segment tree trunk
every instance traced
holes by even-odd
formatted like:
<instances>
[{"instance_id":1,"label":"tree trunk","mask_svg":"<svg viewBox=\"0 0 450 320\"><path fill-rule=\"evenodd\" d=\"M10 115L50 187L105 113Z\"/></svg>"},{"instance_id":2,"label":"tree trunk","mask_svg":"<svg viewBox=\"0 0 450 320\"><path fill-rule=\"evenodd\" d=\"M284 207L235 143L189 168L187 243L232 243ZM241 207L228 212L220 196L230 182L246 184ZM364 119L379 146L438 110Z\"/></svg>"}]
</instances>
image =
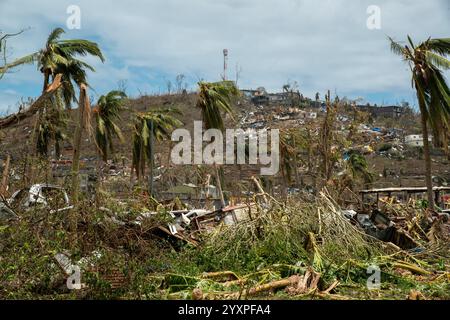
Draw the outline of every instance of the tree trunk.
<instances>
[{"instance_id":1,"label":"tree trunk","mask_svg":"<svg viewBox=\"0 0 450 320\"><path fill-rule=\"evenodd\" d=\"M8 187L10 160L10 155L8 154L6 159L2 176L2 181L0 187L0 196L6 196L7 191Z\"/></svg>"},{"instance_id":2,"label":"tree trunk","mask_svg":"<svg viewBox=\"0 0 450 320\"><path fill-rule=\"evenodd\" d=\"M423 143L425 163L425 176L427 191L428 208L432 210L434 209L433 187L432 182L432 178L431 161L429 141L428 134L427 124L426 111L423 106L420 106L421 116L421 120L423 139Z\"/></svg>"},{"instance_id":3,"label":"tree trunk","mask_svg":"<svg viewBox=\"0 0 450 320\"><path fill-rule=\"evenodd\" d=\"M154 142L153 140L154 136L153 132L154 128L153 120L150 123L150 143L149 141L150 147L150 163L149 182L149 193L150 197L154 197L154 187L153 183L154 175Z\"/></svg>"},{"instance_id":4,"label":"tree trunk","mask_svg":"<svg viewBox=\"0 0 450 320\"><path fill-rule=\"evenodd\" d=\"M82 137L83 132L85 125L86 112L89 112L89 103L86 90L88 89L83 83L80 87L79 106L78 110L79 112L79 120L75 131L74 138L73 150L72 173L72 198L74 203L77 203L79 199L79 174L80 156Z\"/></svg>"},{"instance_id":5,"label":"tree trunk","mask_svg":"<svg viewBox=\"0 0 450 320\"><path fill-rule=\"evenodd\" d=\"M226 206L222 188L220 176L217 164L214 164L215 173L216 177L216 181L219 194L221 202L221 204L222 208Z\"/></svg>"},{"instance_id":6,"label":"tree trunk","mask_svg":"<svg viewBox=\"0 0 450 320\"><path fill-rule=\"evenodd\" d=\"M42 93L46 92L46 91L48 87L50 75L50 73L47 69L44 73L44 80L43 89Z\"/></svg>"},{"instance_id":7,"label":"tree trunk","mask_svg":"<svg viewBox=\"0 0 450 320\"><path fill-rule=\"evenodd\" d=\"M294 167L296 187L298 188L300 184L300 181L298 169L298 154L296 140L294 135L293 138L294 156Z\"/></svg>"},{"instance_id":8,"label":"tree trunk","mask_svg":"<svg viewBox=\"0 0 450 320\"><path fill-rule=\"evenodd\" d=\"M37 140L38 128L41 118L41 117L45 112L45 105L44 103L44 108L42 108L34 115L35 119L32 134L31 140L31 144L33 152L32 151L32 156L38 156L37 144ZM44 80L42 94L43 95L45 94L49 86L50 77L50 73L49 70L45 70L44 73Z\"/></svg>"}]
</instances>

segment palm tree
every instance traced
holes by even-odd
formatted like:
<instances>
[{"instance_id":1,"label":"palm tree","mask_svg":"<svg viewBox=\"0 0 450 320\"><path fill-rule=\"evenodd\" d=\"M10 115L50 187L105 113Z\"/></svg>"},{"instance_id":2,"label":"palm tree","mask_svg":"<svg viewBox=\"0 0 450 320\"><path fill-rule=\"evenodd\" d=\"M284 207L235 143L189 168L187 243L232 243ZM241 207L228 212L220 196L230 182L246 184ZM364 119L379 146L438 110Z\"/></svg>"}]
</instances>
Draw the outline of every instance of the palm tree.
<instances>
[{"instance_id":1,"label":"palm tree","mask_svg":"<svg viewBox=\"0 0 450 320\"><path fill-rule=\"evenodd\" d=\"M118 137L120 141L123 141L122 133L115 121L120 120L120 112L123 108L124 99L126 98L126 94L121 91L110 91L109 93L100 97L97 103L97 107L93 109L96 124L95 139L97 147L104 162L107 162L109 151L114 154L114 146L112 140L114 136Z\"/></svg>"},{"instance_id":2,"label":"palm tree","mask_svg":"<svg viewBox=\"0 0 450 320\"><path fill-rule=\"evenodd\" d=\"M61 40L60 38L65 31L61 28L56 28L50 33L45 44L44 48L37 52L18 60L20 61L31 63L36 61L40 71L44 76L42 93L45 92L57 74L62 74L60 94L62 94L66 108L70 108L72 102L76 102L76 93L75 86L80 87L81 84L87 84L87 80L86 70L95 71L93 67L78 58L78 56L84 56L91 55L99 58L103 63L104 59L103 54L96 43L82 39L77 39ZM38 136L44 133L37 131L41 119L37 119L34 134ZM40 113L41 116L48 111L43 109ZM57 136L57 131L50 133Z\"/></svg>"},{"instance_id":3,"label":"palm tree","mask_svg":"<svg viewBox=\"0 0 450 320\"><path fill-rule=\"evenodd\" d=\"M429 209L434 209L431 163L430 150L429 144L428 125L432 129L435 134L433 138L439 140L442 136L443 131L449 128L450 110L450 90L447 84L440 68L446 70L450 69L450 62L446 57L450 52L450 38L440 39L432 39L430 38L416 46L408 35L408 43L404 46L390 38L391 50L396 54L402 56L403 60L407 62L410 68L412 75L412 85L415 90L419 106L421 117L421 123L423 136L426 176L427 196Z\"/></svg>"},{"instance_id":4,"label":"palm tree","mask_svg":"<svg viewBox=\"0 0 450 320\"><path fill-rule=\"evenodd\" d=\"M90 55L97 57L103 62L104 58L101 51L96 43L86 40L81 39L61 40L61 36L65 31L61 28L56 28L50 33L45 44L44 48L39 51L19 59L7 65L4 69L9 69L22 64L37 62L38 68L44 74L43 88L42 92L45 93L50 85L50 80L54 81L57 74L61 74L61 89L57 90L57 94L62 94L66 107L70 108L72 102L76 102L76 93L75 86L79 87L83 84L87 84L87 80L86 69L95 71L93 67L76 57ZM55 103L47 104L43 104L43 109L37 110L39 114L36 120L33 132L32 143L36 140L36 146L38 153L43 154L48 147L49 136L56 137L60 136L61 129L54 124L50 127L40 123L45 121L45 113L50 112L46 109L56 106L60 108L58 97ZM59 124L65 124L61 120ZM59 141L55 141L56 145Z\"/></svg>"},{"instance_id":5,"label":"palm tree","mask_svg":"<svg viewBox=\"0 0 450 320\"><path fill-rule=\"evenodd\" d=\"M60 38L64 31L62 28L56 28L50 34L47 40L44 48L35 54L39 69L44 74L43 93L48 88L50 81L53 80L56 74L62 74L62 88L60 89L66 107L70 108L72 102L76 101L75 85L79 87L82 83L87 84L87 79L86 70L94 71L93 67L77 58L77 56L85 56L89 54L97 57L103 62L104 58L97 44L90 41L81 39L61 40ZM40 120L37 120L37 128L39 125ZM40 113L45 114L46 110ZM41 133L37 132L38 136ZM53 135L57 134L54 131Z\"/></svg>"},{"instance_id":6,"label":"palm tree","mask_svg":"<svg viewBox=\"0 0 450 320\"><path fill-rule=\"evenodd\" d=\"M224 122L222 116L222 112L226 114L232 115L233 113L231 105L231 98L238 95L239 91L233 81L223 81L214 83L200 82L198 83L199 89L199 95L196 106L201 109L202 119L206 129L215 129L224 130ZM221 199L222 206L225 206L225 204L219 171L215 164L215 171L218 189Z\"/></svg>"},{"instance_id":7,"label":"palm tree","mask_svg":"<svg viewBox=\"0 0 450 320\"><path fill-rule=\"evenodd\" d=\"M45 91L49 85L51 79L53 80L57 74L62 74L62 94L67 108L69 108L72 101L76 101L75 85L79 88L79 97L78 101L79 107L79 121L75 131L73 148L72 175L72 197L75 204L78 200L79 186L78 180L80 151L82 135L85 128L89 128L90 118L90 105L87 90L88 86L86 70L94 71L93 67L81 60L77 59L77 56L84 56L91 55L99 58L103 63L104 59L103 54L96 43L86 40L81 39L67 40L60 40L61 35L65 32L62 28L57 28L52 31L47 40L45 48L38 52L37 61L41 71L44 75L44 82L43 87Z\"/></svg>"},{"instance_id":8,"label":"palm tree","mask_svg":"<svg viewBox=\"0 0 450 320\"><path fill-rule=\"evenodd\" d=\"M78 56L84 56L91 55L98 58L104 63L103 54L96 43L82 39L78 39L60 40L61 36L65 31L61 28L56 28L50 33L45 44L44 48L39 51L23 57L12 62L0 68L0 72L5 72L9 69L16 67L23 64L28 64L36 62L40 71L44 75L43 88L44 93L50 84L50 80L54 80L55 76L59 73L63 75L62 80L64 91L64 99L68 108L71 102L76 100L74 82L78 85L84 81L81 80L86 79L86 69L95 71L93 67L83 61L76 58Z\"/></svg>"},{"instance_id":9,"label":"palm tree","mask_svg":"<svg viewBox=\"0 0 450 320\"><path fill-rule=\"evenodd\" d=\"M88 40L80 39L61 40L60 38L64 31L62 28L56 28L51 32L43 49L37 53L38 66L44 75L43 92L48 87L50 79L59 73L63 73L63 82L65 82L64 95L67 105L70 105L71 100L75 101L75 90L71 79L86 79L86 69L94 71L93 67L83 61L76 58L78 56L84 56L91 55L98 58L104 63L104 58L102 53L97 44Z\"/></svg>"},{"instance_id":10,"label":"palm tree","mask_svg":"<svg viewBox=\"0 0 450 320\"><path fill-rule=\"evenodd\" d=\"M161 141L166 138L170 140L171 133L175 128L182 125L181 121L170 115L180 113L176 110L172 109L159 109L143 113L136 113L136 118L134 126L133 141L132 175L135 170L139 182L142 176L144 176L146 164L150 162L149 192L152 197L153 194L153 178L154 146L153 140Z\"/></svg>"}]
</instances>

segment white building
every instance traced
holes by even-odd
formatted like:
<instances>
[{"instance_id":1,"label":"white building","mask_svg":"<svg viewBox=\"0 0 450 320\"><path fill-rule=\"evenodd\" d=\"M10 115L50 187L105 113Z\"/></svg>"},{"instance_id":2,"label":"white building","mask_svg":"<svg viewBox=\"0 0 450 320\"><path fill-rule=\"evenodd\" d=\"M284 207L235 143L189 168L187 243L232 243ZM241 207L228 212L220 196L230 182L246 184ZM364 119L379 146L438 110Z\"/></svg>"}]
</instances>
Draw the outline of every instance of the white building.
<instances>
[{"instance_id":1,"label":"white building","mask_svg":"<svg viewBox=\"0 0 450 320\"><path fill-rule=\"evenodd\" d=\"M405 137L405 143L410 146L414 146L423 147L423 136L421 135L409 135ZM432 141L432 137L430 136L429 135L428 139L431 144Z\"/></svg>"}]
</instances>

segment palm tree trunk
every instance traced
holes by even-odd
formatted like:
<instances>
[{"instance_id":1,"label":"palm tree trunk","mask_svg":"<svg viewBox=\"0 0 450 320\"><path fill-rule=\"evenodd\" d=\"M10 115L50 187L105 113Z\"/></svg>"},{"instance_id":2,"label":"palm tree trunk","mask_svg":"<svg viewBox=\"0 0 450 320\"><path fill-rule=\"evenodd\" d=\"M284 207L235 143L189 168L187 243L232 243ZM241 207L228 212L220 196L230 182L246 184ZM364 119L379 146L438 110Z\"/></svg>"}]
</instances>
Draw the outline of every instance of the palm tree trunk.
<instances>
[{"instance_id":1,"label":"palm tree trunk","mask_svg":"<svg viewBox=\"0 0 450 320\"><path fill-rule=\"evenodd\" d=\"M45 93L47 89L49 84L50 73L47 69L44 73L44 80L43 89L42 93Z\"/></svg>"},{"instance_id":2,"label":"palm tree trunk","mask_svg":"<svg viewBox=\"0 0 450 320\"><path fill-rule=\"evenodd\" d=\"M40 120L41 116L44 112L44 108L41 108L34 116L35 118L33 130L31 140L31 144L34 152L36 156L38 155L37 146L36 147L37 139L37 135L38 127ZM49 86L50 77L50 73L47 69L45 72L44 70L44 80L42 94L43 95L45 94Z\"/></svg>"},{"instance_id":3,"label":"palm tree trunk","mask_svg":"<svg viewBox=\"0 0 450 320\"><path fill-rule=\"evenodd\" d=\"M222 188L220 176L217 164L214 164L215 174L216 176L217 186L220 198L222 208L226 206L224 197Z\"/></svg>"},{"instance_id":4,"label":"palm tree trunk","mask_svg":"<svg viewBox=\"0 0 450 320\"><path fill-rule=\"evenodd\" d=\"M77 241L77 206L79 199L79 170L80 154L82 135L84 127L85 119L86 104L87 102L86 87L83 83L80 87L79 105L78 109L79 113L79 121L75 130L73 148L72 170L71 174L72 174L71 188L72 196L72 201L74 208L70 210L68 215L70 235L70 244L73 248Z\"/></svg>"},{"instance_id":5,"label":"palm tree trunk","mask_svg":"<svg viewBox=\"0 0 450 320\"><path fill-rule=\"evenodd\" d=\"M79 107L78 109L79 113L79 120L75 131L74 138L73 150L72 173L72 198L74 203L77 203L79 199L79 170L81 145L83 130L84 130L86 105L87 101L86 86L81 84L80 88Z\"/></svg>"},{"instance_id":6,"label":"palm tree trunk","mask_svg":"<svg viewBox=\"0 0 450 320\"><path fill-rule=\"evenodd\" d=\"M295 175L296 186L297 188L299 187L299 183L300 179L299 180L298 163L298 157L296 141L295 136L293 136L294 155L294 163L293 163Z\"/></svg>"},{"instance_id":7,"label":"palm tree trunk","mask_svg":"<svg viewBox=\"0 0 450 320\"><path fill-rule=\"evenodd\" d=\"M149 141L150 147L150 164L149 183L149 193L150 197L153 197L154 195L153 176L154 178L154 149L153 132L154 126L153 121L150 121L150 143Z\"/></svg>"},{"instance_id":8,"label":"palm tree trunk","mask_svg":"<svg viewBox=\"0 0 450 320\"><path fill-rule=\"evenodd\" d=\"M423 106L420 106L421 114L421 120L423 140L424 153L425 163L425 176L427 191L428 208L432 210L434 206L433 190L432 179L431 160L430 151L428 132L426 115L426 111Z\"/></svg>"}]
</instances>

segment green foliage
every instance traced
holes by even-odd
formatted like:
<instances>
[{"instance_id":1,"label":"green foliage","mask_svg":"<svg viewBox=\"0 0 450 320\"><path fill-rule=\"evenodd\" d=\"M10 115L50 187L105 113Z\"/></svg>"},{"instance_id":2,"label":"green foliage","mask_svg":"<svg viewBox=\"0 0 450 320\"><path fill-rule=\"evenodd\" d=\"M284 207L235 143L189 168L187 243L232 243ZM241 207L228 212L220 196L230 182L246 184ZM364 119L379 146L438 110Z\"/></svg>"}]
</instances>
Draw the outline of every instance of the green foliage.
<instances>
[{"instance_id":1,"label":"green foliage","mask_svg":"<svg viewBox=\"0 0 450 320\"><path fill-rule=\"evenodd\" d=\"M56 76L58 74L62 74L62 80L64 91L64 99L67 106L70 106L71 101L76 101L75 90L72 81L78 85L87 83L86 69L94 71L93 67L83 61L75 57L80 56L85 56L90 55L98 58L103 62L104 58L97 44L91 41L79 39L67 40L61 40L60 38L65 31L61 28L56 28L51 32L43 49L37 53L36 59L38 63L38 67L45 76L44 83L44 89L48 84L48 78Z\"/></svg>"},{"instance_id":2,"label":"green foliage","mask_svg":"<svg viewBox=\"0 0 450 320\"><path fill-rule=\"evenodd\" d=\"M284 207L275 206L268 212L259 212L254 214L259 217L253 221L230 228L224 226L221 230L213 233L199 249L185 252L204 271L234 270L240 272L251 272L278 263L294 265L300 263L306 265L312 265L315 261L317 266L325 266L331 262L336 263L343 262L351 258L365 259L379 252L379 247L353 229L351 225L341 217L332 204L320 201L310 204L293 201ZM318 211L322 212L322 225L317 223Z\"/></svg>"},{"instance_id":3,"label":"green foliage","mask_svg":"<svg viewBox=\"0 0 450 320\"><path fill-rule=\"evenodd\" d=\"M146 113L137 113L134 126L133 135L133 158L132 163L138 177L138 178L144 174L145 166L148 161L153 161L152 154L153 153L151 139L155 139L159 141L166 139L170 139L171 133L174 129L182 125L181 121L175 118L172 114L180 114L176 109L159 109L158 110L150 111Z\"/></svg>"},{"instance_id":4,"label":"green foliage","mask_svg":"<svg viewBox=\"0 0 450 320\"><path fill-rule=\"evenodd\" d=\"M233 111L231 105L231 98L238 95L239 91L233 81L222 81L220 82L211 83L203 82L199 82L199 97L197 103L197 107L201 109L203 121L206 129L216 128L214 129L224 130L224 124L221 112L232 115Z\"/></svg>"},{"instance_id":5,"label":"green foliage","mask_svg":"<svg viewBox=\"0 0 450 320\"><path fill-rule=\"evenodd\" d=\"M113 138L114 136L118 137L122 142L123 140L122 132L116 122L120 119L120 112L123 108L124 101L126 97L126 94L120 91L111 91L106 95L102 95L97 102L97 107L93 110L96 124L96 129L95 134L97 147L102 157L103 161L107 161L109 153L114 151Z\"/></svg>"},{"instance_id":6,"label":"green foliage","mask_svg":"<svg viewBox=\"0 0 450 320\"><path fill-rule=\"evenodd\" d=\"M364 156L358 152L352 151L348 153L349 157L347 161L347 166L353 177L353 178L357 178L361 177L365 183L369 183L373 182L373 175L369 170L367 162Z\"/></svg>"},{"instance_id":7,"label":"green foliage","mask_svg":"<svg viewBox=\"0 0 450 320\"><path fill-rule=\"evenodd\" d=\"M450 67L450 62L447 58L450 53L450 38L440 39L428 39L416 46L408 35L408 44L404 46L390 38L391 48L394 53L401 56L410 66L412 73L412 81L413 85L416 90L419 103L420 111L431 126L433 132L434 138L438 140L438 144L444 143L448 144L448 133L450 126L450 90L443 75L441 70L448 70Z\"/></svg>"}]
</instances>

